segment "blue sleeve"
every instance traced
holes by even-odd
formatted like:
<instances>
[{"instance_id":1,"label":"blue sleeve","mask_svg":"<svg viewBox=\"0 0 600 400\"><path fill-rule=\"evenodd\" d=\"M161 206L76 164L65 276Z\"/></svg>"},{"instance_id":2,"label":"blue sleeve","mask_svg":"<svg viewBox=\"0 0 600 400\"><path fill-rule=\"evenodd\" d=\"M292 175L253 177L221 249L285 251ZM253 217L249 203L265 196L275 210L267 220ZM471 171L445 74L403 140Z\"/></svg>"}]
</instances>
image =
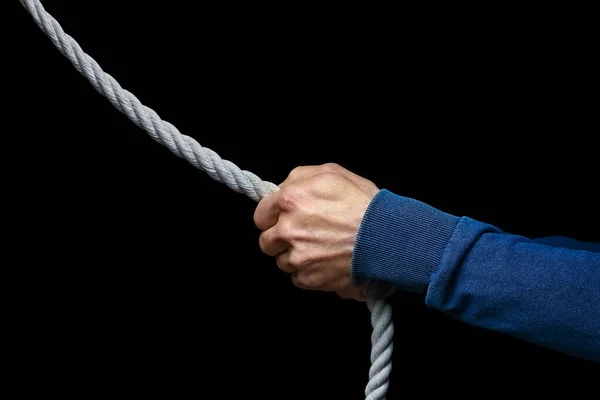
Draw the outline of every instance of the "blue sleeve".
<instances>
[{"instance_id":1,"label":"blue sleeve","mask_svg":"<svg viewBox=\"0 0 600 400\"><path fill-rule=\"evenodd\" d=\"M427 305L469 324L491 330L505 333L542 346L600 363L600 244L581 242L562 237L532 240L525 237L506 233L491 225L466 217L456 217L416 200L396 195L384 189L378 192L367 208L358 233L352 259L352 276L355 283L380 282L389 284L398 290L405 290L424 294Z\"/></svg>"}]
</instances>

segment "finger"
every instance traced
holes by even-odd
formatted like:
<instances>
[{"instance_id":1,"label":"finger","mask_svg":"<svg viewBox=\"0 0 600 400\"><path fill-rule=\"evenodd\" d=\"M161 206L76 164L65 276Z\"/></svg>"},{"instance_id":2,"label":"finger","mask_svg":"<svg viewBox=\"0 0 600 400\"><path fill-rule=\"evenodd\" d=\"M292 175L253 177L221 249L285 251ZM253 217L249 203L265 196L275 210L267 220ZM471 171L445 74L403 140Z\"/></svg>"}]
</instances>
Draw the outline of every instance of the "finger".
<instances>
[{"instance_id":1,"label":"finger","mask_svg":"<svg viewBox=\"0 0 600 400\"><path fill-rule=\"evenodd\" d=\"M353 282L351 276L345 276L342 278L337 279L335 283L331 285L333 289L341 298L348 299L353 299L361 301L366 301L366 299L362 286L356 286Z\"/></svg>"},{"instance_id":2,"label":"finger","mask_svg":"<svg viewBox=\"0 0 600 400\"><path fill-rule=\"evenodd\" d=\"M289 273L293 273L297 272L295 268L292 267L289 261L291 250L292 249L288 249L281 253L276 256L276 263L279 268L280 269L285 272Z\"/></svg>"},{"instance_id":3,"label":"finger","mask_svg":"<svg viewBox=\"0 0 600 400\"><path fill-rule=\"evenodd\" d=\"M282 253L277 255L278 262L282 267L283 269L297 272L301 271L311 273L314 269L313 261L307 256L310 251L304 243L300 242L295 244L291 243L288 249Z\"/></svg>"},{"instance_id":4,"label":"finger","mask_svg":"<svg viewBox=\"0 0 600 400\"><path fill-rule=\"evenodd\" d=\"M263 198L258 204L255 210L254 215L254 223L260 230L264 231L270 228L276 224L278 220L280 211L277 199L278 199L279 191L277 191Z\"/></svg>"},{"instance_id":5,"label":"finger","mask_svg":"<svg viewBox=\"0 0 600 400\"><path fill-rule=\"evenodd\" d=\"M291 276L292 282L296 287L307 290L320 290L307 283L310 279L309 275L305 272L293 272Z\"/></svg>"},{"instance_id":6,"label":"finger","mask_svg":"<svg viewBox=\"0 0 600 400\"><path fill-rule=\"evenodd\" d=\"M343 299L351 299L363 302L367 301L366 300L366 298L361 287L350 287L342 290L336 291L337 295Z\"/></svg>"},{"instance_id":7,"label":"finger","mask_svg":"<svg viewBox=\"0 0 600 400\"><path fill-rule=\"evenodd\" d=\"M262 232L259 237L259 244L261 251L267 255L271 256L275 256L283 252L289 248L290 244L283 239L279 234L279 225L276 225Z\"/></svg>"},{"instance_id":8,"label":"finger","mask_svg":"<svg viewBox=\"0 0 600 400\"><path fill-rule=\"evenodd\" d=\"M298 274L297 272L294 272L291 274L291 278L293 285L301 289L308 289L301 284L298 278Z\"/></svg>"}]
</instances>

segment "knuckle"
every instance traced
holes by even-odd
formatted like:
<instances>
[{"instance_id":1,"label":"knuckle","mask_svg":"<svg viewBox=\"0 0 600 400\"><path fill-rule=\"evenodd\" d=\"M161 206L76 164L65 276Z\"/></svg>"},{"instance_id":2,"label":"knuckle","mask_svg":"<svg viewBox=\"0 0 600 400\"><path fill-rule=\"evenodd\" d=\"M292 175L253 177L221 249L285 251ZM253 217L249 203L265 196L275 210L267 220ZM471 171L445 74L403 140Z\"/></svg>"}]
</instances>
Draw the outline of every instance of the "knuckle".
<instances>
[{"instance_id":1,"label":"knuckle","mask_svg":"<svg viewBox=\"0 0 600 400\"><path fill-rule=\"evenodd\" d=\"M278 199L278 204L281 209L285 211L291 211L295 209L298 205L298 195L295 190L287 188L283 188L280 192Z\"/></svg>"},{"instance_id":2,"label":"knuckle","mask_svg":"<svg viewBox=\"0 0 600 400\"><path fill-rule=\"evenodd\" d=\"M291 269L290 267L281 256L277 257L276 258L276 264L279 269L285 272L287 272L289 273L293 271L292 267Z\"/></svg>"},{"instance_id":3,"label":"knuckle","mask_svg":"<svg viewBox=\"0 0 600 400\"><path fill-rule=\"evenodd\" d=\"M279 222L278 229L278 236L283 240L286 242L290 243L294 241L297 236L295 232L296 232L296 229L292 223L286 220Z\"/></svg>"},{"instance_id":4,"label":"knuckle","mask_svg":"<svg viewBox=\"0 0 600 400\"><path fill-rule=\"evenodd\" d=\"M331 188L333 184L338 183L344 178L341 175L333 172L324 172L314 177L315 181L316 187L321 187L325 189Z\"/></svg>"},{"instance_id":5,"label":"knuckle","mask_svg":"<svg viewBox=\"0 0 600 400\"><path fill-rule=\"evenodd\" d=\"M293 168L288 175L291 178L293 178L299 175L300 175L303 170L304 167L302 166L298 166L294 168Z\"/></svg>"},{"instance_id":6,"label":"knuckle","mask_svg":"<svg viewBox=\"0 0 600 400\"><path fill-rule=\"evenodd\" d=\"M325 171L317 176L317 180L318 179L325 181L329 181L336 180L340 179L340 175L334 172L329 171Z\"/></svg>"},{"instance_id":7,"label":"knuckle","mask_svg":"<svg viewBox=\"0 0 600 400\"><path fill-rule=\"evenodd\" d=\"M336 163L330 162L331 163L326 163L322 165L322 169L327 172L339 172L341 168L341 166L340 165Z\"/></svg>"},{"instance_id":8,"label":"knuckle","mask_svg":"<svg viewBox=\"0 0 600 400\"><path fill-rule=\"evenodd\" d=\"M293 268L297 269L301 269L305 267L309 264L310 264L310 258L309 258L305 255L304 254L297 251L292 251L289 258L289 263Z\"/></svg>"}]
</instances>

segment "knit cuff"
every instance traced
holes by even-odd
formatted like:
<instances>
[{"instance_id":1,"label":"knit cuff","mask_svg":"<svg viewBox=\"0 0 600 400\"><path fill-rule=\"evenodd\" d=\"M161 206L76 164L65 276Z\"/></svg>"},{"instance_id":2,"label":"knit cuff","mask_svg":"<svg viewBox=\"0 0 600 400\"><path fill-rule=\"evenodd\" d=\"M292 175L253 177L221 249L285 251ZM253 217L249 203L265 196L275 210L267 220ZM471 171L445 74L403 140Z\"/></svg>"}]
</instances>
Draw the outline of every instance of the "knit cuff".
<instances>
[{"instance_id":1,"label":"knit cuff","mask_svg":"<svg viewBox=\"0 0 600 400\"><path fill-rule=\"evenodd\" d=\"M443 212L422 202L410 198L399 196L383 188L373 198L364 215L358 233L352 257L351 274L355 284L360 285L372 281L378 281L394 285L396 288L419 293L423 293L429 283L431 275L438 267L444 251L457 223L459 218Z\"/></svg>"}]
</instances>

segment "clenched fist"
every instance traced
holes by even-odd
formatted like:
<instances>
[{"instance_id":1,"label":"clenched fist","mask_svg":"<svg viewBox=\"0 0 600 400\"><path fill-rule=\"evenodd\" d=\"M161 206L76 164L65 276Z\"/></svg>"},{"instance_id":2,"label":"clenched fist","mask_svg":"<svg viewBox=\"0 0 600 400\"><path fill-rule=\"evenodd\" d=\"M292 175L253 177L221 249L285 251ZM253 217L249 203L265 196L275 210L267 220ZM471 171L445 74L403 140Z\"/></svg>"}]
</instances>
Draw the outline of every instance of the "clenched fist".
<instances>
[{"instance_id":1,"label":"clenched fist","mask_svg":"<svg viewBox=\"0 0 600 400\"><path fill-rule=\"evenodd\" d=\"M255 210L254 221L257 227L262 231L258 242L263 253L276 258L276 263L281 270L290 273L295 286L305 289L328 291L333 291L343 298L365 301L362 289L353 284L350 270L353 251L358 231L364 214L371 200L379 190L372 182L361 177L336 164L330 163L318 166L304 166L295 168L281 185L279 190L261 200Z\"/></svg>"}]
</instances>

